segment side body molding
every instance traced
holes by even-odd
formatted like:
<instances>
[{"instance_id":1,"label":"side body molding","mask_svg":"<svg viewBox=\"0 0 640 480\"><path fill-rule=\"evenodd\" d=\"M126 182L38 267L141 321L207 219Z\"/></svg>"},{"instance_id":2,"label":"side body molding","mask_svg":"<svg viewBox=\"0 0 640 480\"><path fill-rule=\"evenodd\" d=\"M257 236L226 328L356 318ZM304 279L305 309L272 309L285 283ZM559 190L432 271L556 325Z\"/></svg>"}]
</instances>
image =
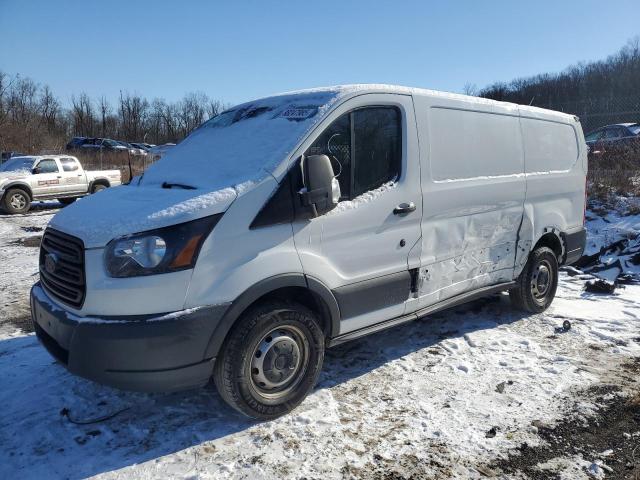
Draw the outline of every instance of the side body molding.
<instances>
[{"instance_id":1,"label":"side body molding","mask_svg":"<svg viewBox=\"0 0 640 480\"><path fill-rule=\"evenodd\" d=\"M339 333L340 314L338 304L330 289L317 279L300 273L290 273L277 275L262 280L250 287L234 300L214 330L205 353L205 358L212 358L217 356L228 333L241 314L254 302L264 296L279 289L289 287L298 287L307 289L315 294L324 302L329 319L329 328L328 337L331 338Z\"/></svg>"}]
</instances>

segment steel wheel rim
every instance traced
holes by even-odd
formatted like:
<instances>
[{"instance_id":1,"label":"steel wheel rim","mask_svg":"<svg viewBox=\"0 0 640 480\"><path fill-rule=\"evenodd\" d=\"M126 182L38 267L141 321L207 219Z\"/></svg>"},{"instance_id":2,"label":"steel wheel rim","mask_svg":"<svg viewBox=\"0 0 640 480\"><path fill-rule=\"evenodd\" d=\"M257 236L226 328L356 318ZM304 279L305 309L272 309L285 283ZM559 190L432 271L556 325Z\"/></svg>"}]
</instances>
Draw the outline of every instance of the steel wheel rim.
<instances>
[{"instance_id":1,"label":"steel wheel rim","mask_svg":"<svg viewBox=\"0 0 640 480\"><path fill-rule=\"evenodd\" d=\"M12 195L10 199L10 203L13 208L19 209L23 209L26 205L26 199L23 194L17 193L16 193Z\"/></svg>"},{"instance_id":2,"label":"steel wheel rim","mask_svg":"<svg viewBox=\"0 0 640 480\"><path fill-rule=\"evenodd\" d=\"M300 383L307 368L309 357L309 346L302 331L297 327L290 325L281 325L271 330L263 336L253 349L251 357L250 372L251 386L263 397L274 399L285 396Z\"/></svg>"},{"instance_id":3,"label":"steel wheel rim","mask_svg":"<svg viewBox=\"0 0 640 480\"><path fill-rule=\"evenodd\" d=\"M539 302L543 301L551 290L553 276L552 275L553 269L549 261L543 259L536 267L533 273L531 281L531 289L534 299Z\"/></svg>"}]
</instances>

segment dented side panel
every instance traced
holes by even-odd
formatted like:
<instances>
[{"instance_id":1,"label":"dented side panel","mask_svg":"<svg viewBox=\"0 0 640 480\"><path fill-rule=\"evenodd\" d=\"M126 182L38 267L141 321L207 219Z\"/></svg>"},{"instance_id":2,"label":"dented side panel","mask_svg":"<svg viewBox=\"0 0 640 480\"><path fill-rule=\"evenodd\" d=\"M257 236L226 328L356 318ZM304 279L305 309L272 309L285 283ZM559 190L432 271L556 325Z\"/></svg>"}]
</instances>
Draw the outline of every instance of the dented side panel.
<instances>
[{"instance_id":1,"label":"dented side panel","mask_svg":"<svg viewBox=\"0 0 640 480\"><path fill-rule=\"evenodd\" d=\"M524 157L517 107L513 106L492 107L482 110L466 111L468 107L450 102L445 105L437 99L419 97L415 99L422 162L421 179L423 194L422 248L416 301L410 303L410 309L423 308L456 295L485 286L513 280L518 234L523 217L525 192ZM454 128L459 138L446 138ZM447 143L456 143L455 148L447 149ZM499 149L491 147L501 141ZM445 171L448 178L442 178Z\"/></svg>"}]
</instances>

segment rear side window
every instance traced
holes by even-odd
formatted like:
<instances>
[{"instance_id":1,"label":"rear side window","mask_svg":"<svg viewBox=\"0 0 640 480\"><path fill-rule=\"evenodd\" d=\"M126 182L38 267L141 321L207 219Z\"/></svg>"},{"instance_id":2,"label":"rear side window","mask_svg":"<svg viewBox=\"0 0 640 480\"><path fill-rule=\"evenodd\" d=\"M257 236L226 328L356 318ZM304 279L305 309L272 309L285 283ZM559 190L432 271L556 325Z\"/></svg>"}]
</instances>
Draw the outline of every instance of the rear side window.
<instances>
[{"instance_id":1,"label":"rear side window","mask_svg":"<svg viewBox=\"0 0 640 480\"><path fill-rule=\"evenodd\" d=\"M431 169L433 180L438 181L470 179L489 176L496 176L523 173L524 169L520 129L518 118L513 116L445 108L431 108L429 136L431 159Z\"/></svg>"},{"instance_id":2,"label":"rear side window","mask_svg":"<svg viewBox=\"0 0 640 480\"><path fill-rule=\"evenodd\" d=\"M77 162L72 158L61 158L60 161L62 165L63 171L68 172L76 171L79 168Z\"/></svg>"},{"instance_id":3,"label":"rear side window","mask_svg":"<svg viewBox=\"0 0 640 480\"><path fill-rule=\"evenodd\" d=\"M578 147L575 131L570 125L555 122L526 118L521 118L525 153L526 173L570 170L577 160L578 156Z\"/></svg>"},{"instance_id":4,"label":"rear side window","mask_svg":"<svg viewBox=\"0 0 640 480\"><path fill-rule=\"evenodd\" d=\"M367 107L344 114L331 124L306 151L305 155L325 154L331 158L341 189L341 199L352 199L366 192L377 188L389 181L399 178L401 172L402 154L401 112L396 107Z\"/></svg>"},{"instance_id":5,"label":"rear side window","mask_svg":"<svg viewBox=\"0 0 640 480\"><path fill-rule=\"evenodd\" d=\"M620 138L624 136L622 130L616 127L612 127L614 128L607 128L605 131L604 135L604 139L615 139Z\"/></svg>"},{"instance_id":6,"label":"rear side window","mask_svg":"<svg viewBox=\"0 0 640 480\"><path fill-rule=\"evenodd\" d=\"M40 161L37 166L39 174L40 173L57 173L59 170L55 160L51 159L45 159L41 161Z\"/></svg>"}]
</instances>

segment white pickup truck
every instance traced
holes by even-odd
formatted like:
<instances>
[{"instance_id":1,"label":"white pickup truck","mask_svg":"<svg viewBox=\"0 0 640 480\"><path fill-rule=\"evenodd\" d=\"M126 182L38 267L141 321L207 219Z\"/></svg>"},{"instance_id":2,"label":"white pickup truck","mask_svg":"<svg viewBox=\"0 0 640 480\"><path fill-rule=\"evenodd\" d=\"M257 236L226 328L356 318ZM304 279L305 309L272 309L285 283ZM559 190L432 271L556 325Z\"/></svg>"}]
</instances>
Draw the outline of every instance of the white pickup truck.
<instances>
[{"instance_id":1,"label":"white pickup truck","mask_svg":"<svg viewBox=\"0 0 640 480\"><path fill-rule=\"evenodd\" d=\"M28 211L33 200L56 199L66 205L85 195L95 193L108 187L121 185L121 174L119 170L96 171L85 171L77 158L67 155L46 155L44 156L27 156L15 157L0 165L0 205L7 213L24 213Z\"/></svg>"}]
</instances>

